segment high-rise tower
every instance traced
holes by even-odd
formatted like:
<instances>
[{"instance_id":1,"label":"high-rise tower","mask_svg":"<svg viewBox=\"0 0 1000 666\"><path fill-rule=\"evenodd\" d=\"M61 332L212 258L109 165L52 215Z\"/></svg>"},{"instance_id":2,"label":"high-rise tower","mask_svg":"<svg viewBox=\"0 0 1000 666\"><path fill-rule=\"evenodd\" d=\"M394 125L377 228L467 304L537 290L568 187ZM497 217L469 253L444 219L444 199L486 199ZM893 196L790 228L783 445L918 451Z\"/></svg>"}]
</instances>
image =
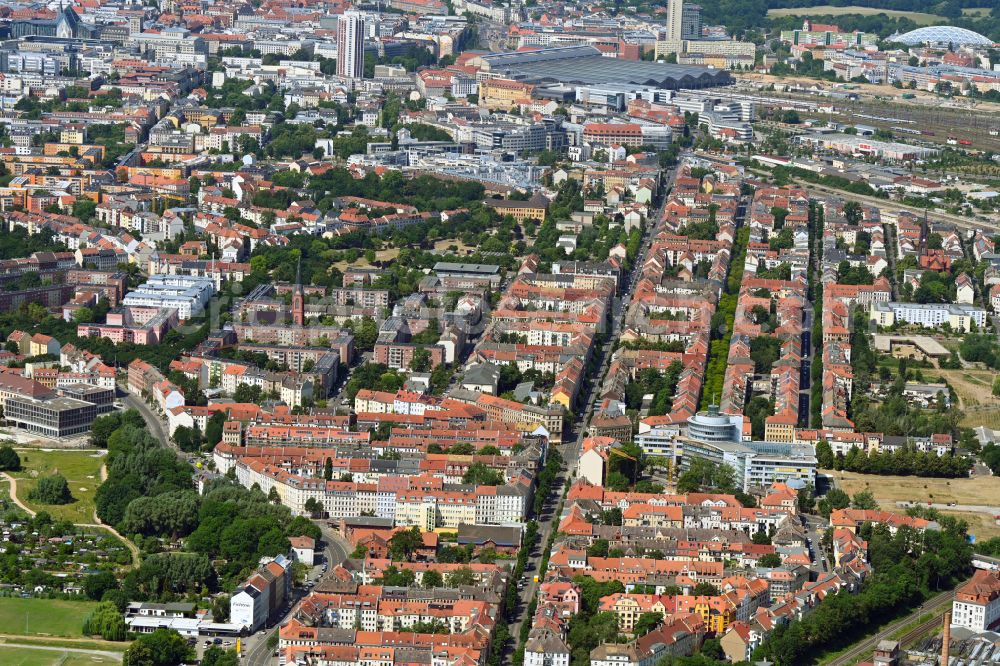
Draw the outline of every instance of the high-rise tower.
<instances>
[{"instance_id":1,"label":"high-rise tower","mask_svg":"<svg viewBox=\"0 0 1000 666\"><path fill-rule=\"evenodd\" d=\"M361 14L355 11L347 11L338 18L337 27L337 60L336 67L338 76L352 79L363 78L364 70L364 21Z\"/></svg>"}]
</instances>

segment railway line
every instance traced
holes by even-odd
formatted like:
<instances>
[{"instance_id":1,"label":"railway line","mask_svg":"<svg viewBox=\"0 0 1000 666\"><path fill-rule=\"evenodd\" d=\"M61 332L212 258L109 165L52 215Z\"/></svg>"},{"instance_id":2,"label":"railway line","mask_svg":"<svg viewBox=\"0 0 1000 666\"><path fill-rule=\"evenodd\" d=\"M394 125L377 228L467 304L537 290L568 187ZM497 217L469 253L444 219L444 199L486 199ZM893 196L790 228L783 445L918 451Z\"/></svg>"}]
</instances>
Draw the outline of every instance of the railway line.
<instances>
[{"instance_id":1,"label":"railway line","mask_svg":"<svg viewBox=\"0 0 1000 666\"><path fill-rule=\"evenodd\" d=\"M839 97L824 97L802 93L769 91L761 94L747 93L756 103L763 105L786 105L812 117L824 118L847 124L860 122L884 129L910 134L902 131L902 127L919 128L922 141L935 146L947 146L947 137L953 135L972 142L968 149L982 151L1000 151L1000 135L993 135L1000 127L1000 121L997 114L973 108L960 108L889 100L851 99ZM821 107L832 108L832 111L820 111Z\"/></svg>"},{"instance_id":2,"label":"railway line","mask_svg":"<svg viewBox=\"0 0 1000 666\"><path fill-rule=\"evenodd\" d=\"M809 190L819 191L880 208L888 208L908 211L922 218L925 214L925 210L896 201L857 194L805 181L797 181L795 183ZM1000 223L981 220L973 220L948 213L931 210L926 212L929 218L952 224L962 229L984 230L992 232L1000 230Z\"/></svg>"},{"instance_id":3,"label":"railway line","mask_svg":"<svg viewBox=\"0 0 1000 666\"><path fill-rule=\"evenodd\" d=\"M954 596L952 591L947 591L938 594L911 614L892 623L883 629L853 646L842 654L827 662L825 666L852 666L870 656L879 642L892 637L914 620L914 616L919 616L930 612L932 617L907 631L897 639L901 646L913 642L941 623L944 612L950 607Z\"/></svg>"}]
</instances>

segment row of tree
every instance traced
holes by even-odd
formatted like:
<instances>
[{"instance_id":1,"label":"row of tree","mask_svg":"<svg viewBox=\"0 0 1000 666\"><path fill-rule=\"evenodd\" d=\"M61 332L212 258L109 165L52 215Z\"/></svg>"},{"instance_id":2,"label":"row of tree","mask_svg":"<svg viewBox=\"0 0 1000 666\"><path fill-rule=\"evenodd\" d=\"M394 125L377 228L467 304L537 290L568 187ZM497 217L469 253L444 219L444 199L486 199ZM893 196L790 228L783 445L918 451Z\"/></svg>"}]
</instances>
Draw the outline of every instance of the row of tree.
<instances>
[{"instance_id":1,"label":"row of tree","mask_svg":"<svg viewBox=\"0 0 1000 666\"><path fill-rule=\"evenodd\" d=\"M924 452L917 450L911 445L887 452L870 451L866 452L855 446L846 455L839 452L834 454L829 444L824 441L817 444L816 453L819 464L822 468L869 474L947 478L967 477L972 463L967 457L950 454L939 456L932 451Z\"/></svg>"}]
</instances>

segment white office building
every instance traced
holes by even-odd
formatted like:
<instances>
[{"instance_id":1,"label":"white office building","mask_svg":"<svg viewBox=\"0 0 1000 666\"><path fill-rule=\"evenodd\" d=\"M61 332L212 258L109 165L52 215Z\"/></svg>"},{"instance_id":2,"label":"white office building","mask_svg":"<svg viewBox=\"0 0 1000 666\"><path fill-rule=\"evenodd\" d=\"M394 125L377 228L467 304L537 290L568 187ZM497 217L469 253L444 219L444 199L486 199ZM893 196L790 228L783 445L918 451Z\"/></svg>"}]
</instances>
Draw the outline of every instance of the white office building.
<instances>
[{"instance_id":1,"label":"white office building","mask_svg":"<svg viewBox=\"0 0 1000 666\"><path fill-rule=\"evenodd\" d=\"M688 437L681 436L674 429L667 427L657 427L635 435L635 442L647 456L655 456L669 459L676 470L688 470L693 459L700 458L719 464L729 465L734 470L737 481L746 492L755 487L767 487L776 482L800 481L815 484L817 464L814 446L767 442L740 442L725 437L732 424L726 425L721 422L726 415L717 415L716 427L700 430L700 434L714 437L710 439L696 438L689 429Z\"/></svg>"}]
</instances>

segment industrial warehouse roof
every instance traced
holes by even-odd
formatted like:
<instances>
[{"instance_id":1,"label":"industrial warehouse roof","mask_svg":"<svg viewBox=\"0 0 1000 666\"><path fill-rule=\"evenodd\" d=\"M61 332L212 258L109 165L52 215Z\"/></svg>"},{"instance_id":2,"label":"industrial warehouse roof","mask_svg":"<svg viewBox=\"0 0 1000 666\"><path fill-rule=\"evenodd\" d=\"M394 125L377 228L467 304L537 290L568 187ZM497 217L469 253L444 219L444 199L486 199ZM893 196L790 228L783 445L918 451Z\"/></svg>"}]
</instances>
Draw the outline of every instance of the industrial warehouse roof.
<instances>
[{"instance_id":1,"label":"industrial warehouse roof","mask_svg":"<svg viewBox=\"0 0 1000 666\"><path fill-rule=\"evenodd\" d=\"M502 74L516 80L537 83L564 83L582 85L622 84L647 85L673 89L680 88L699 88L731 84L732 80L728 71L703 67L628 60L604 57L599 50L591 46L571 46L565 47L483 55L481 59L490 72Z\"/></svg>"}]
</instances>

